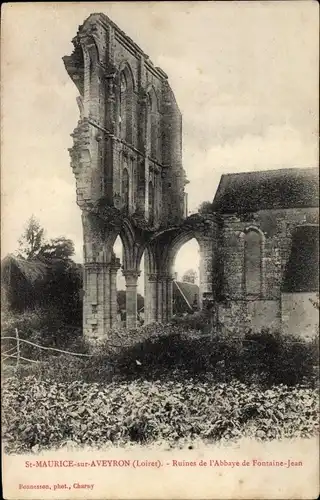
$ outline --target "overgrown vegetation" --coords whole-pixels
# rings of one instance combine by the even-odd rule
[[[157,324],[129,331],[121,329],[111,331],[106,341],[98,343],[95,349],[90,349],[81,336],[79,330],[72,332],[63,329],[59,330],[53,318],[51,323],[46,319],[44,323],[34,317],[34,322],[29,330],[21,323],[18,330],[24,333],[21,338],[32,340],[45,346],[56,346],[88,355],[80,357],[40,350],[36,347],[21,342],[21,355],[30,359],[43,361],[37,365],[21,369],[20,376],[34,372],[38,377],[60,381],[108,382],[112,380],[132,380],[136,379],[153,380],[179,380],[184,377],[190,377],[218,382],[229,382],[236,380],[247,384],[256,383],[268,387],[279,384],[291,386],[301,383],[314,388],[319,380],[317,371],[319,351],[319,342],[317,336],[312,341],[264,330],[259,333],[247,332],[243,338],[231,336],[217,332],[206,333],[178,324],[161,325]],[[11,325],[11,335],[14,336],[13,325]],[[16,340],[12,340],[10,347],[14,346]],[[6,326],[5,331],[10,332],[10,328]],[[47,331],[47,338],[42,335]]]
[[[15,331],[18,330],[19,338],[27,340],[46,347],[51,347],[77,349],[79,344],[83,342],[82,335],[81,323],[75,310],[75,318],[68,318],[68,314],[64,315],[59,305],[47,307],[37,308],[20,313],[13,313],[7,312],[3,314],[1,334],[2,337],[13,337],[13,340],[3,340],[2,347],[5,352],[9,349],[15,347],[16,343],[15,337],[16,335]],[[38,360],[47,358],[50,352],[23,343],[21,346],[21,354],[25,357]],[[70,324],[67,320],[70,319]]]
[[[50,309],[56,312],[50,314],[50,322],[56,316],[55,323],[81,327],[82,315],[82,266],[77,265],[72,259],[74,252],[74,245],[72,241],[64,237],[47,240],[45,236],[45,230],[33,215],[27,222],[25,229],[19,241],[19,247],[15,255],[10,254],[1,261],[1,274],[2,296],[5,297],[6,316],[24,314],[28,315],[33,310],[38,311],[43,319],[48,318],[48,313]]]
[[[81,445],[100,446],[120,446],[128,442],[145,444],[163,441],[174,447],[192,444],[195,439],[213,443],[222,439],[236,440],[242,437],[251,437],[262,440],[316,436],[318,431],[318,396],[316,390],[299,387],[291,388],[280,386],[264,390],[255,385],[249,386],[236,382],[215,384],[188,379],[182,381],[152,382],[140,380],[129,382],[102,384],[93,383],[89,384],[78,381],[71,383],[59,383],[28,377],[21,380],[14,378],[7,380],[3,393],[3,436],[7,452],[35,452],[48,447],[58,447],[70,442]]]
[[[102,446],[120,446],[128,442],[143,444],[165,442],[172,447],[191,445],[194,441],[211,442],[222,440],[235,440],[246,437],[264,440],[316,436],[318,431],[318,400],[316,367],[318,363],[318,342],[285,337],[266,331],[256,334],[248,332],[244,339],[229,337],[218,332],[208,334],[180,324],[154,325],[131,331],[113,330],[106,341],[89,350],[81,335],[72,345],[71,337],[65,341],[73,351],[88,355],[81,357],[41,350],[29,345],[21,347],[24,356],[41,361],[36,364],[21,365],[17,372],[11,365],[5,368],[5,382],[3,388],[3,437],[8,453],[36,451],[49,447],[59,447],[69,442],[79,445]],[[35,338],[35,332],[43,333],[41,323],[31,322],[29,317],[29,331],[20,323],[19,328],[26,338]],[[208,324],[204,315],[203,326]]]

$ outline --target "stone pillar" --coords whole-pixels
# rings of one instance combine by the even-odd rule
[[[216,223],[212,223],[211,230],[209,233],[204,235],[199,238],[200,254],[200,305],[201,309],[205,309],[210,311],[211,324],[212,326],[216,325],[218,318],[218,311],[217,294],[221,285],[219,263],[219,258],[218,251],[219,253],[217,233],[218,228]]]
[[[110,305],[109,310],[109,329],[113,328],[117,323],[117,273],[120,267],[119,259],[114,259],[112,263],[110,264],[109,268],[109,272],[110,294],[109,301]]]
[[[173,314],[173,277],[166,274],[161,274],[149,273],[146,280],[145,301],[145,324],[156,322],[166,323],[170,320]]]
[[[166,324],[171,318],[173,314],[173,277],[169,275],[161,275],[162,287],[162,298],[161,317],[161,321]]]
[[[137,324],[137,281],[141,271],[131,270],[124,270],[123,272],[126,282],[126,328],[128,329],[132,328],[136,328]]]
[[[152,311],[153,317],[153,321],[155,321],[163,323],[167,323],[171,319],[173,312],[173,306],[172,302],[173,298],[173,280],[172,276],[165,274],[158,274],[156,275],[152,275],[153,293],[152,295],[151,293],[153,310]],[[149,278],[149,284],[150,282],[150,276]]]
[[[152,273],[146,275],[145,299],[145,324],[149,324],[157,321],[158,319],[157,311],[158,307],[157,300],[158,296],[157,291],[157,275]]]
[[[84,335],[88,338],[99,337],[98,327],[97,308],[98,299],[97,296],[97,281],[98,269],[95,263],[86,263],[84,266],[84,276],[83,289],[84,293],[83,298],[83,331]]]
[[[163,323],[165,306],[165,278],[162,274],[157,276],[156,289],[157,293],[156,308],[156,318],[157,322]]]
[[[117,318],[117,302],[116,279],[117,272],[120,266],[119,259],[113,259],[110,263],[100,262],[90,262],[85,264],[84,269],[84,288],[83,311],[83,324],[84,335],[89,339],[101,339],[107,336],[107,332],[115,325]]]
[[[200,251],[200,277],[199,290],[200,308],[204,307],[204,302],[211,301],[213,300],[213,279],[214,279],[213,275],[214,243],[212,237],[208,237],[202,236],[199,241]]]
[[[170,321],[173,315],[173,277],[168,275],[167,280],[167,321]]]

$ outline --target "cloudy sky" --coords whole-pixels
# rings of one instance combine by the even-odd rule
[[[42,4],[32,3],[4,5],[2,23],[2,255],[15,250],[26,220],[32,214],[39,218],[49,237],[66,236],[75,241],[77,261],[82,260],[82,233],[80,212],[75,202],[75,183],[70,166],[68,149],[72,144],[71,133],[78,121],[77,90],[65,71],[62,58],[72,52],[71,40],[86,17],[95,12],[104,12],[147,53],[153,62],[167,73],[183,116],[183,159],[188,178],[189,207],[193,212],[203,200],[212,200],[222,173],[300,166],[305,167],[316,165],[318,160],[318,9],[317,2],[305,1],[288,2],[119,2]],[[183,273],[197,253],[196,245],[189,243],[179,256],[178,271]]]

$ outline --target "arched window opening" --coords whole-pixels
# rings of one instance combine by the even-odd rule
[[[124,211],[127,212],[129,211],[129,174],[127,168],[124,168],[122,174],[122,198]]]
[[[145,289],[145,280],[147,277],[145,276],[144,267],[144,257],[145,253],[143,253],[140,263],[140,276],[138,277],[137,286],[137,324],[138,326],[142,326],[145,322],[145,296],[146,298]]]
[[[155,201],[154,198],[155,197],[154,188],[152,183],[150,180],[149,185],[149,192],[148,196],[149,208],[149,222],[152,226],[154,222]]]
[[[252,229],[248,231],[245,235],[244,246],[244,262],[245,282],[245,286],[246,294],[249,295],[259,296],[261,294],[262,276],[262,241],[260,233]]]
[[[125,325],[126,315],[125,288],[126,290],[125,283],[125,279],[120,269],[119,269],[117,273],[116,287],[117,289],[117,320],[118,324],[123,326]],[[120,259],[120,264],[123,265],[123,244],[119,235],[116,239],[113,247],[113,251],[116,257],[116,258]]]
[[[200,250],[198,241],[194,238],[192,238],[180,248],[175,257],[173,268],[173,276],[174,280],[173,285],[173,314],[178,315],[189,314],[200,309]]]
[[[147,143],[148,149],[152,158],[158,159],[159,145],[159,117],[158,112],[157,99],[154,91],[152,91],[148,94],[147,107]]]
[[[119,124],[120,138],[132,145],[133,142],[133,118],[135,103],[134,88],[134,84],[133,77],[131,71],[127,65],[120,75],[119,103]]]
[[[120,124],[119,123],[120,129],[120,136],[122,139],[126,139],[126,135],[127,115],[127,83],[126,78],[124,72],[121,73],[120,82],[120,114],[119,118]]]

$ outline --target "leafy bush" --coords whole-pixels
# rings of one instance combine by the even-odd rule
[[[235,378],[242,382],[247,383],[254,381],[267,385],[279,384],[294,385],[298,383],[307,383],[314,385],[316,381],[314,368],[318,363],[319,348],[317,338],[311,342],[290,336],[282,336],[265,330],[257,334],[250,333],[243,339],[231,337],[219,333],[206,335],[193,330],[182,330],[181,325],[162,327],[162,332],[148,337],[133,345],[123,349],[109,358],[115,366],[115,372],[129,378],[143,377],[147,379],[170,378],[173,371],[179,370],[193,377],[209,378],[219,381],[230,381]]]
[[[136,443],[167,442],[173,447],[200,439],[207,443],[223,439],[236,440],[242,437],[249,437],[264,440],[315,436],[318,431],[318,395],[316,390],[301,387],[289,388],[283,385],[262,391],[257,385],[248,386],[239,382],[223,383],[200,382],[191,378],[178,382],[142,381],[102,384],[93,383],[89,384],[78,381],[71,383],[60,383],[29,377],[21,379],[14,377],[7,380],[3,388],[3,438],[7,452],[28,452],[50,447],[59,447],[70,441],[77,444],[94,446],[121,445],[130,442]]]
[[[244,342],[243,368],[248,375],[253,374],[258,374],[261,382],[265,382],[269,384],[280,383],[284,383],[288,385],[294,385],[302,382],[307,383],[315,384],[317,381],[315,377],[315,368],[318,364],[319,354],[319,339],[316,337],[310,341],[291,335],[282,335],[278,332],[273,332],[265,329],[258,333],[253,333],[249,332],[245,335]]]

